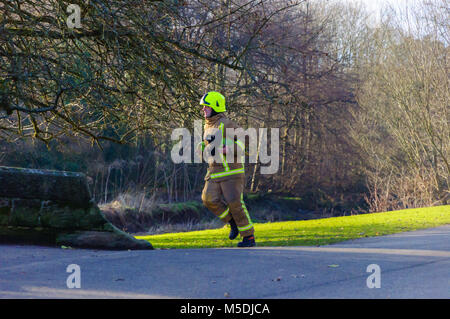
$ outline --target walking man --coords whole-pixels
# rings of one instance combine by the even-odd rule
[[[205,159],[209,162],[208,171],[205,177],[205,185],[202,194],[202,200],[205,206],[225,223],[230,223],[231,229],[229,236],[230,240],[234,239],[240,234],[243,240],[238,243],[238,247],[251,247],[255,246],[254,228],[243,199],[243,193],[245,181],[244,158],[243,156],[245,148],[244,144],[236,138],[230,139],[226,137],[226,128],[238,129],[237,125],[225,116],[226,108],[225,97],[221,94],[217,92],[208,92],[202,98],[199,104],[203,106],[204,115],[206,122],[204,128],[203,142],[201,144],[206,153],[212,155]],[[240,163],[237,159],[239,151],[242,154]]]

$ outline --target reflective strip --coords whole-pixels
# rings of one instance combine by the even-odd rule
[[[226,156],[224,156],[220,151],[220,155],[222,162],[222,163],[225,169],[225,173],[226,172],[230,171],[229,166],[226,160]],[[222,123],[220,123],[219,128],[221,132],[222,139],[221,140],[221,146],[223,149],[224,132],[224,124]]]
[[[245,231],[251,229],[253,226],[253,224],[249,224],[249,225],[242,227],[238,227],[238,230],[241,231]]]
[[[229,166],[226,160],[226,156],[225,158],[223,154],[220,154],[221,159],[226,172],[230,171]]]
[[[219,218],[221,218],[221,219],[227,216],[229,212],[229,208],[227,208],[220,216],[219,214]]]
[[[241,148],[241,149],[243,153],[244,154],[245,154],[245,147],[243,143],[240,141],[238,140],[234,142]],[[245,156],[246,155],[241,155],[241,160],[242,166],[244,169]]]
[[[251,229],[253,226],[252,222],[249,215],[248,211],[243,200],[243,193],[241,193],[241,204],[247,218],[249,222],[248,226],[238,227],[239,231],[243,231]]]
[[[207,96],[209,93],[206,93],[202,98],[201,103],[200,101],[200,105],[201,105],[205,104],[210,105],[210,103],[206,101],[205,100]]]
[[[200,145],[201,146],[201,150],[204,151],[205,147],[205,142],[203,141],[199,143],[196,145],[196,147],[197,149]]]
[[[242,150],[245,150],[245,146],[244,145],[241,141],[238,140],[234,142],[239,145]]]
[[[226,172],[216,173],[210,174],[210,176],[212,179],[227,176],[237,174],[244,173],[244,168],[240,168],[240,169],[231,170]]]
[[[221,132],[222,140],[221,138],[221,143],[223,146],[224,131],[224,124],[222,123],[220,123],[219,128]]]

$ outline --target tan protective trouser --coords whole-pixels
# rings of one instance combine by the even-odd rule
[[[242,237],[249,236],[254,234],[254,228],[247,209],[243,200],[244,181],[245,183],[244,174],[242,175],[227,179],[223,181],[214,181],[210,179],[206,182],[202,194],[202,200],[205,206],[225,223],[228,223],[232,217],[237,225],[240,233]]]

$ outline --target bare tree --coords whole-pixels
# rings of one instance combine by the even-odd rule
[[[385,31],[378,43],[384,43],[376,49],[376,57],[368,63],[364,80],[358,95],[358,101],[364,111],[358,114],[359,128],[355,135],[366,155],[366,169],[372,194],[371,203],[383,202],[385,205],[374,205],[374,210],[383,209],[413,207],[447,203],[449,199],[450,171],[448,159],[450,155],[450,117],[448,103],[450,96],[448,74],[448,48],[440,30],[442,25],[435,20],[438,3],[428,11],[430,3],[416,11],[411,9],[408,17],[403,17],[401,24],[393,21],[383,27]],[[403,27],[407,20],[409,28]]]

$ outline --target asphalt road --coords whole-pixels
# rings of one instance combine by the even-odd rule
[[[365,238],[322,247],[292,247],[168,250],[138,251],[106,251],[13,245],[0,245],[0,298],[174,298],[226,299],[293,298],[415,298],[450,299],[450,225],[437,228],[371,238]],[[73,263],[79,266],[79,276],[75,278],[76,272],[67,272],[67,267]],[[69,284],[79,283],[81,288],[68,288],[67,281],[69,277]]]

